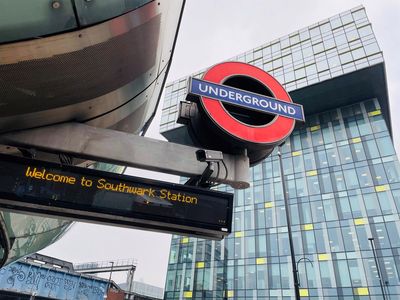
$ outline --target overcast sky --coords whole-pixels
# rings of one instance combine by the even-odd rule
[[[386,62],[387,77],[396,149],[400,151],[400,130],[399,125],[400,105],[400,58],[399,52],[400,42],[400,0],[371,0],[367,1],[343,0],[326,1],[316,0],[282,0],[278,1],[256,0],[187,0],[181,27],[168,81],[177,79],[270,41],[359,5],[364,5]],[[169,252],[170,235],[144,231],[79,223],[74,225],[70,231],[59,241],[40,253],[75,262],[83,262],[132,258],[139,259],[135,280],[142,280],[147,283],[164,287],[165,277]],[[146,135],[157,138],[162,138],[158,133],[159,113]],[[177,178],[163,175],[154,175],[157,179],[173,181]],[[124,274],[114,274],[113,278],[118,282],[124,281]],[[148,173],[129,172],[136,175],[148,176]]]

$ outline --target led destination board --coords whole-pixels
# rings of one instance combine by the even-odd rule
[[[54,215],[76,220],[131,227],[168,232],[172,232],[209,238],[220,239],[231,232],[233,198],[232,194],[175,184],[77,167],[63,166],[57,164],[28,159],[0,155],[0,207],[35,213]]]

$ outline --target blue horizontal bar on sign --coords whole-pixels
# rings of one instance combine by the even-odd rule
[[[274,98],[246,91],[239,89],[202,80],[195,78],[190,78],[189,90],[188,92],[196,95],[210,98],[249,109],[255,110],[275,115],[279,115],[305,122],[304,121],[305,119],[302,105],[287,102]]]

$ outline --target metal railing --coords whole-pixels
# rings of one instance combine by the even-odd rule
[[[82,263],[74,264],[74,270],[78,272],[85,273],[92,273],[109,272],[112,270],[115,272],[120,271],[124,271],[132,269],[135,269],[138,262],[135,258],[131,258],[129,259],[111,260],[91,262]]]

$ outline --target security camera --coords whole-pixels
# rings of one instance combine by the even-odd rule
[[[223,154],[221,151],[207,150],[202,149],[196,151],[196,157],[198,161],[203,162],[215,162],[222,161],[223,159]]]

